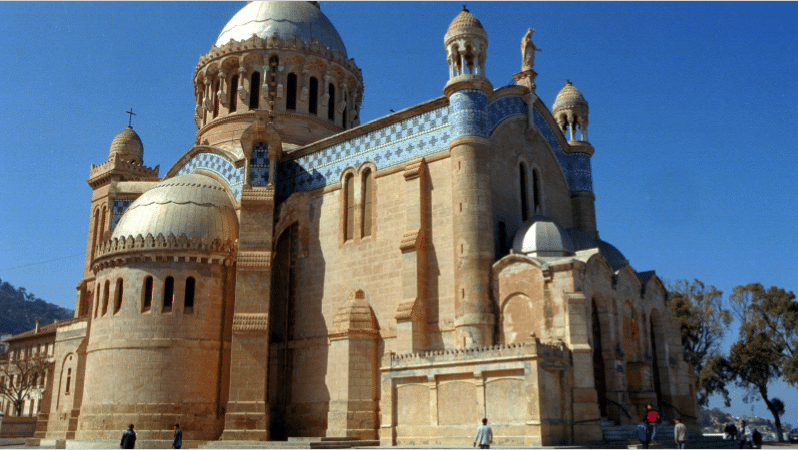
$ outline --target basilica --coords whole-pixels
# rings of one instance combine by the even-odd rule
[[[483,416],[489,419],[497,446],[585,445],[603,440],[601,423],[635,424],[651,402],[668,419],[696,420],[695,379],[683,356],[679,328],[669,314],[666,289],[653,271],[637,271],[616,247],[598,237],[590,159],[601,154],[588,142],[589,104],[574,84],[566,82],[550,108],[536,94],[534,30],[517,30],[521,45],[519,71],[510,85],[495,88],[485,74],[489,33],[468,9],[452,10],[453,21],[442,34],[440,71],[450,73],[439,97],[363,124],[359,114],[364,93],[362,73],[318,2],[249,2],[231,19],[198,62],[193,75],[197,133],[192,147],[168,168],[147,166],[143,143],[158,136],[140,136],[129,126],[115,136],[106,159],[90,168],[91,205],[85,263],[73,320],[51,327],[53,364],[40,405],[36,436],[42,439],[114,440],[133,422],[141,441],[169,440],[177,422],[187,439],[203,441],[271,441],[324,438],[378,441],[382,445],[469,445]]]

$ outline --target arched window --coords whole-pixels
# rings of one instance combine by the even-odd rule
[[[103,206],[101,215],[101,219],[100,221],[101,223],[98,237],[100,241],[102,241],[104,234],[106,230],[106,225],[107,207]]]
[[[195,290],[195,279],[192,277],[188,277],[186,280],[185,290],[184,309],[184,313],[193,313]]]
[[[237,111],[238,94],[237,92],[239,80],[239,75],[234,75],[231,80],[229,94],[230,92],[230,113]]]
[[[362,237],[370,236],[372,233],[373,192],[374,187],[373,182],[374,176],[372,170],[366,168],[362,177],[362,223],[361,221],[362,229]]]
[[[142,312],[147,312],[151,310],[152,299],[153,291],[153,277],[149,276],[145,278],[144,284],[143,295],[144,295],[143,300]]]
[[[162,313],[168,313],[172,311],[172,307],[174,294],[174,278],[170,276],[166,278],[164,286],[163,304]]]
[[[116,283],[116,289],[114,307],[114,314],[118,313],[120,310],[123,297],[123,281],[120,277]]]
[[[219,103],[218,92],[220,84],[220,81],[217,80],[214,84],[213,96],[214,100],[213,118],[216,118],[218,116],[219,108]]]
[[[534,213],[536,214],[540,213],[540,208],[541,204],[540,199],[540,191],[539,178],[537,170],[533,169],[532,173],[533,177],[533,203]]]
[[[100,220],[100,208],[96,208],[94,216],[94,230],[92,242],[92,246],[90,252],[91,256],[90,259],[94,260],[95,250],[96,246],[99,232]]]
[[[96,289],[96,300],[94,306],[94,318],[97,318],[100,307],[101,286],[101,284],[97,282]]]
[[[69,394],[70,393],[71,379],[71,375],[72,369],[70,368],[68,368],[66,381],[65,394]]]
[[[107,313],[110,294],[110,281],[106,281],[104,289],[103,302],[102,314],[103,316]]]
[[[519,186],[521,201],[521,211],[522,221],[525,222],[528,218],[528,205],[527,190],[526,167],[522,162],[519,166]]]
[[[329,98],[328,105],[328,119],[334,121],[335,117],[335,87],[331,82],[328,87]]]
[[[354,233],[354,217],[355,207],[354,176],[350,174],[346,176],[344,184],[344,211],[345,215],[344,232],[345,241],[353,239]]]
[[[250,91],[249,110],[255,110],[259,108],[259,100],[260,92],[259,94],[260,86],[260,73],[256,71],[251,74]]]
[[[289,73],[287,77],[287,87],[286,110],[296,110],[297,88],[297,75],[293,73]]]
[[[314,77],[311,77],[309,83],[309,113],[314,115],[318,113],[318,79]]]

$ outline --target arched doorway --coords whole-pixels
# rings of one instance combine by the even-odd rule
[[[606,394],[607,388],[605,367],[603,355],[601,327],[598,314],[598,310],[596,300],[592,299],[592,331],[593,353],[594,384],[597,394],[597,399],[601,417],[608,417],[607,408],[607,396]]]
[[[292,396],[293,351],[288,344],[294,337],[294,314],[295,276],[293,268],[296,258],[297,223],[283,231],[278,239],[272,263],[272,279],[269,315],[269,357],[268,384],[268,397],[270,413],[270,430],[269,435],[271,440],[286,440],[290,433],[290,422],[288,418]]]

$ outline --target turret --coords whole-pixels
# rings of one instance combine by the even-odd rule
[[[492,345],[493,329],[495,319],[489,299],[490,285],[489,275],[494,256],[493,239],[493,210],[491,202],[489,119],[487,111],[488,96],[494,90],[485,75],[485,62],[488,43],[487,34],[477,18],[464,8],[452,22],[445,36],[444,41],[450,73],[450,78],[443,91],[449,99],[449,121],[452,131],[452,140],[449,144],[452,160],[453,242],[457,269],[455,279],[455,324],[458,346],[469,347]]]

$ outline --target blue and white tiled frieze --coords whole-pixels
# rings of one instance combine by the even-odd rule
[[[484,91],[467,89],[456,92],[450,96],[449,115],[449,119],[453,139],[465,136],[474,136],[489,137],[491,129],[490,118],[488,112],[488,96]]]
[[[191,158],[188,162],[179,169],[176,175],[182,175],[192,173],[200,169],[208,171],[217,175],[224,179],[227,183],[236,199],[240,201],[244,178],[244,168],[237,168],[229,161],[223,157],[212,153],[200,153]]]
[[[268,185],[269,177],[269,169],[270,163],[268,153],[268,145],[264,143],[259,143],[254,145],[252,158],[250,164],[250,179],[249,181],[251,186],[260,186],[264,187]]]
[[[348,167],[357,167],[367,161],[373,162],[379,170],[406,163],[414,159],[431,155],[448,150],[448,146],[452,138],[448,117],[450,113],[448,107],[443,107],[411,117],[378,130],[342,142],[296,159],[278,164],[276,170],[276,196],[277,202],[284,200],[293,192],[310,191],[340,182],[340,174]]]
[[[498,125],[503,121],[511,117],[518,116],[526,117],[528,113],[528,108],[526,103],[521,97],[515,96],[503,96],[489,104],[487,109],[490,120],[490,133],[492,134]]]
[[[112,215],[111,230],[115,229],[116,225],[130,205],[132,204],[134,200],[124,199],[115,199],[113,204]]]

